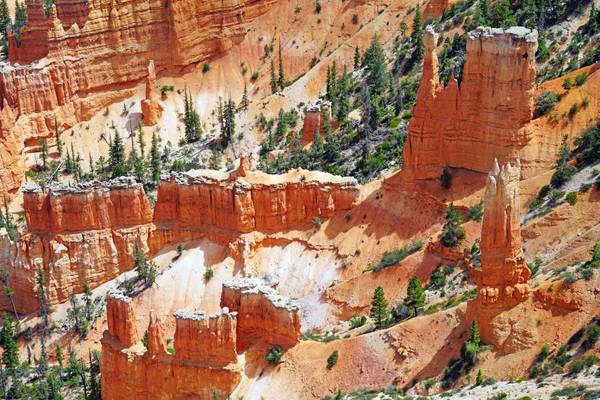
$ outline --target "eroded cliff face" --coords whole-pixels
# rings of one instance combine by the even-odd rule
[[[148,349],[144,347],[135,326],[135,313],[131,299],[118,292],[110,292],[107,299],[108,328],[102,340],[102,391],[104,400],[121,399],[210,398],[226,399],[241,380],[242,366],[237,356],[253,345],[279,345],[285,349],[292,347],[299,341],[299,307],[293,302],[279,296],[260,280],[241,280],[227,283],[223,288],[222,304],[229,303],[238,309],[232,310],[225,306],[215,314],[182,310],[175,313],[174,356],[167,349],[162,322],[150,313],[148,329]]]
[[[107,296],[107,316],[109,324],[102,340],[102,374],[101,379],[103,400],[128,399],[140,400],[172,398],[211,398],[226,399],[241,379],[241,367],[238,361],[236,350],[236,313],[224,309],[220,312],[209,315],[184,311],[176,312],[175,355],[166,352],[166,341],[161,322],[154,317],[150,318],[148,329],[148,350],[144,347],[135,328],[135,313],[130,299],[118,292],[112,292]]]
[[[460,86],[453,76],[445,87],[439,80],[437,55],[435,51],[438,35],[428,26],[424,39],[426,49],[421,83],[409,128],[409,134],[404,150],[404,165],[401,174],[409,182],[428,179],[438,179],[444,167],[462,168],[485,173],[491,169],[495,158],[502,162],[513,160],[530,139],[523,128],[532,118],[533,106],[533,88],[535,76],[535,54],[537,47],[537,32],[518,27],[507,29],[478,28],[468,34],[466,62]]]
[[[0,153],[7,153],[11,158],[2,158],[2,163],[16,162],[26,143],[36,143],[39,138],[51,136],[56,115],[61,125],[68,127],[79,121],[88,119],[108,105],[132,95],[132,88],[147,77],[149,60],[154,60],[156,72],[180,72],[189,65],[207,60],[228,50],[243,39],[247,32],[247,24],[267,10],[277,0],[232,0],[223,2],[183,0],[124,0],[57,0],[46,17],[42,0],[27,0],[28,24],[21,32],[19,44],[14,36],[9,37],[9,63],[0,66],[0,101],[3,113],[11,113],[18,117],[17,127],[2,121],[0,128],[12,131],[15,137],[10,138],[3,134],[0,143]],[[6,193],[11,193],[19,187],[23,174],[16,168],[9,177],[3,169],[0,182]],[[146,123],[152,125],[158,114],[157,103],[149,103],[151,112]]]
[[[520,314],[522,310],[516,306],[529,299],[532,290],[529,281],[531,273],[526,265],[521,247],[519,188],[520,174],[520,161],[513,166],[509,163],[501,167],[495,159],[494,165],[488,176],[484,198],[484,212],[481,236],[481,270],[478,281],[478,292],[476,300],[476,316],[483,341],[507,352],[519,350],[533,344],[537,328],[529,326],[527,318],[511,318],[512,313]]]
[[[238,350],[242,351],[258,341],[270,345],[277,345],[284,349],[292,348],[299,340],[301,327],[300,316],[300,307],[297,302],[280,296],[274,289],[268,286],[261,279],[240,279],[224,283],[221,298],[221,306],[237,312],[238,316]]]
[[[281,175],[270,175],[260,172],[247,170],[247,166],[242,166],[239,170],[229,173],[206,170],[192,171],[188,173],[174,173],[163,176],[158,188],[158,196],[154,214],[154,222],[158,231],[153,239],[159,243],[151,246],[157,248],[176,239],[169,232],[177,231],[182,234],[187,231],[214,227],[240,233],[256,231],[280,231],[311,220],[316,217],[325,218],[331,217],[334,213],[349,209],[356,204],[359,194],[359,186],[355,178],[344,178],[324,173],[301,170],[297,170]],[[165,238],[161,240],[160,231],[165,231]]]
[[[158,97],[154,87],[156,83],[156,74],[154,62],[151,60],[148,65],[148,73],[145,84],[145,98],[141,103],[141,109],[143,116],[144,125],[152,126],[159,122],[162,114],[163,109],[161,105],[158,101]]]
[[[29,230],[14,241],[6,240],[2,242],[2,253],[6,255],[4,266],[8,272],[10,284],[15,290],[14,300],[17,310],[23,314],[38,310],[36,275],[41,270],[46,278],[49,303],[55,304],[67,301],[71,294],[82,292],[85,281],[92,289],[130,269],[133,264],[134,249],[137,244],[144,251],[148,251],[147,244],[152,218],[151,209],[142,186],[129,179],[121,179],[106,183],[84,184],[72,187],[66,187],[59,184],[49,187],[45,192],[35,185],[27,185],[24,189],[24,208]],[[0,297],[0,307],[10,309],[9,300],[4,293]]]

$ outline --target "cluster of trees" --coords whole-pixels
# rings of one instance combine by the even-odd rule
[[[102,314],[102,305],[99,297],[94,299],[88,283],[85,281],[83,285],[84,291],[82,298],[83,302],[75,295],[71,295],[69,299],[70,307],[67,311],[67,319],[70,324],[81,337],[84,338],[88,336],[90,325]]]
[[[186,89],[185,93],[184,110],[184,143],[192,143],[200,140],[202,135],[202,131],[200,119],[199,115],[195,109],[193,101],[191,94],[190,95]]]
[[[17,44],[20,42],[20,32],[27,22],[27,14],[25,5],[21,0],[16,0],[15,5],[15,13],[14,24],[12,21],[8,7],[7,0],[0,0],[0,53],[4,59],[8,56],[8,38],[9,32],[14,32],[16,38]]]
[[[407,295],[402,302],[395,306],[390,312],[387,301],[382,287],[378,286],[375,290],[371,303],[371,308],[370,315],[375,325],[375,329],[382,329],[394,322],[419,315],[422,311],[425,301],[425,290],[421,282],[416,275],[410,279],[407,291]]]
[[[446,222],[443,227],[442,232],[440,235],[440,240],[442,244],[446,247],[454,247],[458,245],[465,237],[465,231],[463,227],[462,228],[463,219],[458,209],[453,206],[451,203],[446,210]]]
[[[40,269],[36,277],[40,307],[39,315],[41,322],[39,327],[40,337],[40,351],[37,365],[32,364],[31,353],[27,361],[21,362],[16,340],[18,335],[19,320],[15,310],[16,323],[7,313],[3,317],[3,323],[0,332],[0,346],[3,350],[2,361],[0,367],[0,396],[6,399],[61,400],[82,392],[84,400],[101,400],[101,393],[99,376],[100,368],[100,355],[96,352],[89,352],[89,361],[86,365],[83,359],[78,358],[72,350],[66,365],[62,350],[58,345],[55,349],[55,355],[56,363],[51,365],[48,360],[47,338],[52,329],[46,282],[44,273]],[[93,310],[89,287],[86,291],[86,304],[82,315]],[[11,290],[7,278],[3,273],[2,281],[6,290]],[[91,320],[92,316],[86,317]]]
[[[235,119],[236,109],[235,102],[231,98],[224,102],[224,104],[220,97],[217,110],[221,137],[221,146],[226,147],[231,141],[233,137],[234,139],[236,126]]]

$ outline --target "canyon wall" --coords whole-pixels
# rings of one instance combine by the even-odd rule
[[[511,313],[520,313],[518,305],[529,299],[532,291],[529,281],[531,273],[526,265],[521,246],[519,188],[520,174],[520,161],[514,167],[509,163],[501,167],[495,159],[494,164],[488,176],[484,198],[484,213],[482,227],[480,248],[481,252],[481,269],[478,281],[478,293],[475,301],[476,317],[480,328],[482,341],[505,351],[514,351],[527,346],[535,332],[535,328],[531,329],[526,323],[528,319],[511,317]]]
[[[225,305],[220,312],[208,315],[204,313],[181,310],[174,314],[176,328],[172,350],[168,351],[162,323],[151,312],[147,332],[147,349],[141,342],[141,337],[135,327],[135,312],[131,300],[119,292],[110,292],[107,298],[107,310],[108,328],[102,340],[102,393],[105,400],[133,399],[146,400],[174,398],[226,399],[240,381],[242,368],[237,355],[253,345],[278,345],[285,349],[292,347],[298,342],[300,333],[299,308],[294,302],[279,296],[261,281],[254,279],[244,279],[223,284],[222,304],[230,304],[238,309],[232,311]]]
[[[535,54],[537,47],[537,32],[519,27],[505,29],[479,28],[467,34],[466,61],[460,86],[453,76],[445,87],[440,81],[437,56],[435,50],[438,36],[431,27],[427,27],[424,39],[426,49],[421,82],[409,127],[409,136],[404,148],[402,176],[408,182],[429,179],[438,179],[445,167],[461,168],[484,173],[491,169],[495,158],[502,162],[514,160],[531,138],[524,127],[532,118],[533,108],[533,88],[535,76]]]
[[[43,189],[34,184],[26,184],[23,188],[25,218],[29,229],[11,241],[6,232],[0,234],[0,258],[9,276],[10,285],[16,290],[12,300],[19,313],[29,313],[38,310],[36,276],[39,270],[45,274],[50,304],[66,302],[72,294],[81,293],[85,282],[92,289],[131,269],[134,263],[134,252],[136,245],[146,254],[155,254],[167,245],[206,237],[213,241],[224,244],[231,243],[238,234],[259,230],[285,230],[310,221],[316,217],[327,218],[338,212],[352,208],[359,196],[359,186],[355,179],[338,177],[324,173],[296,170],[284,175],[271,175],[249,171],[248,161],[243,158],[238,169],[230,173],[204,170],[166,175],[159,185],[157,203],[153,212],[142,186],[130,178],[121,178],[108,182],[83,183],[70,186],[54,183]],[[0,309],[13,309],[10,300],[3,292],[0,296]]]
[[[107,298],[107,317],[109,324],[102,340],[102,354],[101,377],[103,400],[156,400],[168,398],[179,398],[226,399],[240,381],[241,375],[241,366],[238,362],[236,350],[236,313],[224,309],[220,312],[210,315],[180,311],[175,314],[176,328],[174,343],[174,355],[167,351],[162,323],[154,317],[150,318],[148,329],[148,349],[140,341],[141,336],[135,329],[135,313],[130,299],[120,293],[110,293]]]
[[[158,195],[154,215],[154,222],[158,229],[172,230],[176,227],[181,230],[191,230],[211,226],[239,233],[245,233],[255,231],[275,231],[288,229],[297,224],[312,221],[314,217],[327,218],[338,212],[352,208],[358,199],[359,185],[354,178],[340,177],[320,172],[297,170],[281,175],[270,175],[257,171],[248,171],[246,166],[234,172],[228,173],[209,170],[199,170],[186,173],[173,173],[163,176],[158,188]]]
[[[244,350],[252,344],[259,341],[272,345],[277,345],[284,349],[292,348],[299,340],[301,327],[300,316],[300,308],[297,302],[280,296],[274,289],[268,286],[261,279],[239,279],[224,283],[221,298],[221,307],[225,307],[238,313],[238,350]]]
[[[5,255],[3,265],[8,273],[11,286],[15,289],[14,299],[17,310],[22,313],[30,313],[38,309],[36,276],[39,270],[45,275],[49,302],[55,304],[67,301],[71,294],[82,292],[84,283],[94,288],[130,269],[133,264],[134,249],[137,244],[146,253],[152,218],[151,209],[142,186],[131,179],[125,178],[106,183],[81,184],[69,187],[59,184],[53,184],[44,191],[36,185],[28,184],[23,188],[25,217],[30,230],[12,241],[7,239],[1,242],[1,252]],[[11,309],[10,301],[3,292],[0,296],[0,308]]]
[[[43,0],[26,0],[28,20],[18,39],[13,35],[9,39],[9,64],[0,64],[0,103],[3,116],[13,113],[18,118],[17,125],[0,120],[0,155],[10,155],[1,159],[0,187],[6,195],[18,190],[22,175],[17,167],[11,173],[4,171],[14,162],[20,165],[20,156],[25,146],[36,144],[40,138],[52,136],[55,116],[62,127],[69,127],[79,121],[88,119],[108,105],[132,95],[132,88],[147,77],[149,60],[154,60],[157,73],[169,72],[178,73],[189,65],[207,60],[228,50],[245,36],[249,22],[267,11],[276,0],[230,0],[226,1],[162,0],[56,0],[47,17],[43,8]],[[11,131],[14,137],[5,134],[4,130]]]

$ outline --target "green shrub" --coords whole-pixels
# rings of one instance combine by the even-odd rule
[[[550,352],[550,350],[549,345],[545,343],[546,344],[543,344],[540,350],[540,351],[536,357],[536,361],[539,362],[541,362],[545,360],[548,356]]]
[[[575,283],[577,280],[577,276],[574,274],[570,272],[563,272],[560,277],[566,282],[566,283],[571,284]]]
[[[208,266],[205,271],[204,274],[204,280],[207,282],[211,280],[214,275],[214,273],[213,269],[209,266]]]
[[[536,97],[535,103],[534,118],[541,117],[549,112],[553,109],[560,98],[558,94],[554,92],[550,91],[544,91]]]
[[[352,18],[352,22],[355,26],[356,25],[358,24],[358,16],[357,14],[353,14]]]
[[[440,237],[441,243],[446,247],[454,247],[461,241],[465,238],[465,232],[463,227],[461,226],[462,222],[462,218],[458,210],[450,203],[446,211],[446,222],[442,230]]]
[[[174,91],[174,87],[170,85],[165,85],[161,87],[161,94],[164,94],[168,92],[172,92]]]
[[[314,217],[312,221],[312,222],[315,226],[318,231],[322,225],[323,221],[318,217]]]
[[[452,182],[453,177],[448,168],[444,168],[440,177],[440,186],[444,189],[450,189]]]
[[[562,86],[565,90],[569,90],[572,86],[572,82],[570,78],[565,78],[562,84]]]
[[[367,317],[365,315],[354,313],[356,314],[353,314],[350,320],[350,324],[352,330],[353,329],[363,326],[367,321]]]
[[[566,197],[566,201],[572,206],[574,206],[577,202],[577,193],[575,192],[569,192]]]
[[[337,362],[339,354],[337,350],[336,350],[332,352],[332,354],[328,357],[327,362],[327,369],[331,370],[335,365]]]
[[[592,325],[587,328],[586,333],[586,340],[588,343],[590,347],[591,347],[596,344],[596,343],[600,337],[600,326],[596,325]]]
[[[209,72],[210,68],[210,64],[206,62],[204,62],[202,68],[202,72],[205,74]]]
[[[570,164],[566,163],[557,169],[553,175],[551,179],[551,184],[554,188],[558,188],[570,180],[576,171],[575,167],[571,166]]]
[[[259,73],[256,71],[254,72],[253,72],[250,78],[251,82],[255,82],[257,81],[259,77]]]
[[[585,73],[580,74],[575,77],[575,84],[578,86],[580,86],[584,84],[587,79],[587,73],[583,72]]]
[[[484,203],[480,202],[470,207],[469,208],[467,214],[467,220],[481,221],[481,220],[483,216],[483,204]]]
[[[596,356],[592,355],[586,355],[580,359],[572,362],[569,366],[568,370],[570,375],[574,375],[579,373],[587,369],[596,364],[597,364],[598,360]]]
[[[391,251],[386,251],[382,257],[380,261],[373,269],[373,271],[378,272],[387,267],[392,266],[397,264],[410,255],[420,250],[423,245],[423,241],[415,240],[408,245],[399,249]]]
[[[280,359],[283,355],[283,353],[282,349],[278,346],[273,346],[269,351],[266,356],[266,359],[269,363],[274,365],[278,363]]]

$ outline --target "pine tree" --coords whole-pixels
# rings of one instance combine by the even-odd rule
[[[280,89],[284,89],[285,87],[285,80],[283,64],[282,51],[281,37],[279,43],[279,50],[278,54],[279,60],[279,71],[278,80],[277,84]]]
[[[44,377],[48,369],[46,342],[50,327],[50,308],[47,293],[46,283],[44,274],[42,270],[38,269],[36,280],[37,282],[38,298],[40,307],[39,314],[42,320],[42,331],[40,345],[40,360],[38,366],[39,371]]]
[[[158,138],[155,131],[153,133],[151,145],[150,160],[152,175],[152,182],[158,183],[160,179],[161,169],[161,165],[160,150],[158,144]]]
[[[494,5],[492,10],[491,21],[491,26],[496,27],[507,28],[516,25],[516,20],[509,0],[497,0]]]
[[[0,34],[1,34],[6,38],[9,29],[11,24],[11,20],[8,5],[6,0],[1,0],[0,3]]]
[[[128,171],[127,170],[127,166],[125,158],[125,149],[120,135],[118,131],[117,131],[112,141],[109,151],[109,167],[113,178],[126,175]],[[74,155],[72,153],[73,160],[75,163]],[[77,168],[76,166],[73,167]]]
[[[100,368],[100,362],[99,355],[97,351],[89,351],[89,361],[90,383],[90,395],[89,400],[102,400],[101,391],[101,387],[99,378]]]
[[[228,145],[235,134],[235,103],[230,98],[225,104],[223,119],[222,145],[225,147]]]
[[[475,16],[475,27],[484,26],[488,26],[490,22],[491,16],[491,11],[490,13],[491,6],[489,0],[479,0],[476,11]]]
[[[460,213],[451,203],[446,210],[446,222],[443,227],[442,232],[440,236],[440,240],[445,247],[454,247],[465,237],[465,233],[464,229],[461,225],[463,221]]]
[[[60,133],[61,135],[59,128],[56,115],[54,117],[54,123],[55,137],[57,150],[60,155],[62,155],[63,144],[61,139],[60,138]]]
[[[483,383],[483,376],[482,371],[483,370],[479,369],[476,378],[476,385],[479,386]]]
[[[277,93],[278,89],[278,81],[276,76],[274,62],[272,58],[271,60],[271,65],[270,72],[271,78],[270,82],[271,86],[271,90],[273,94]]]
[[[43,170],[46,171],[47,169],[48,146],[46,139],[42,139],[40,145],[41,149],[42,165]]]
[[[415,14],[413,21],[413,30],[411,34],[411,38],[414,49],[414,58],[415,62],[419,62],[423,57],[424,53],[423,32],[423,22],[421,9],[419,3],[416,7]]]
[[[244,85],[244,89],[241,102],[240,103],[241,107],[245,109],[248,108],[249,102],[247,88],[246,82]]]
[[[472,343],[476,346],[479,347],[481,342],[480,337],[480,332],[476,320],[473,320],[471,325],[469,337],[468,341]]]
[[[365,53],[365,65],[367,66],[369,73],[367,77],[367,81],[369,88],[373,95],[378,95],[382,94],[387,86],[387,70],[385,62],[385,53],[377,36],[372,39],[370,46]]]
[[[190,95],[186,89],[185,96],[185,110],[184,115],[185,137],[185,142],[190,143],[197,141],[201,138],[202,132],[200,124],[200,118],[197,112],[194,107],[193,100],[191,94]]]
[[[338,87],[338,94],[337,119],[339,121],[343,124],[347,121],[347,117],[350,111],[351,106],[350,103],[350,98],[349,78],[345,71],[339,82]]]
[[[413,315],[417,315],[419,308],[423,307],[425,299],[425,293],[422,284],[417,276],[413,275],[409,282],[407,290],[407,296],[404,301],[406,307],[412,310]]]
[[[370,314],[375,323],[376,328],[379,329],[384,328],[387,324],[389,316],[388,308],[388,304],[385,298],[384,292],[381,286],[379,286],[375,289],[371,304],[371,312]]]
[[[144,139],[144,135],[141,124],[138,124],[138,129],[137,138],[138,144],[140,151],[140,156],[142,161],[146,160],[145,159],[145,146],[146,144]]]
[[[361,60],[361,59],[360,51],[357,45],[355,48],[354,54],[354,58],[353,63],[354,70],[358,70],[360,68]]]
[[[5,314],[3,317],[3,326],[0,332],[0,346],[3,348],[2,361],[6,369],[10,370],[9,373],[12,373],[19,363],[19,355],[18,350],[14,336],[15,336],[13,322],[9,315]]]
[[[336,136],[334,135],[328,120],[327,119],[324,127],[325,133],[324,158],[328,163],[334,163],[338,161],[341,155],[340,148],[340,144]]]
[[[314,133],[312,145],[310,149],[310,153],[312,164],[311,169],[318,170],[320,166],[324,151],[324,146],[322,138],[320,133],[318,129]]]
[[[15,4],[15,19],[14,26],[13,30],[18,34],[20,32],[21,28],[25,26],[27,23],[27,13],[26,6],[21,1],[17,0]]]

